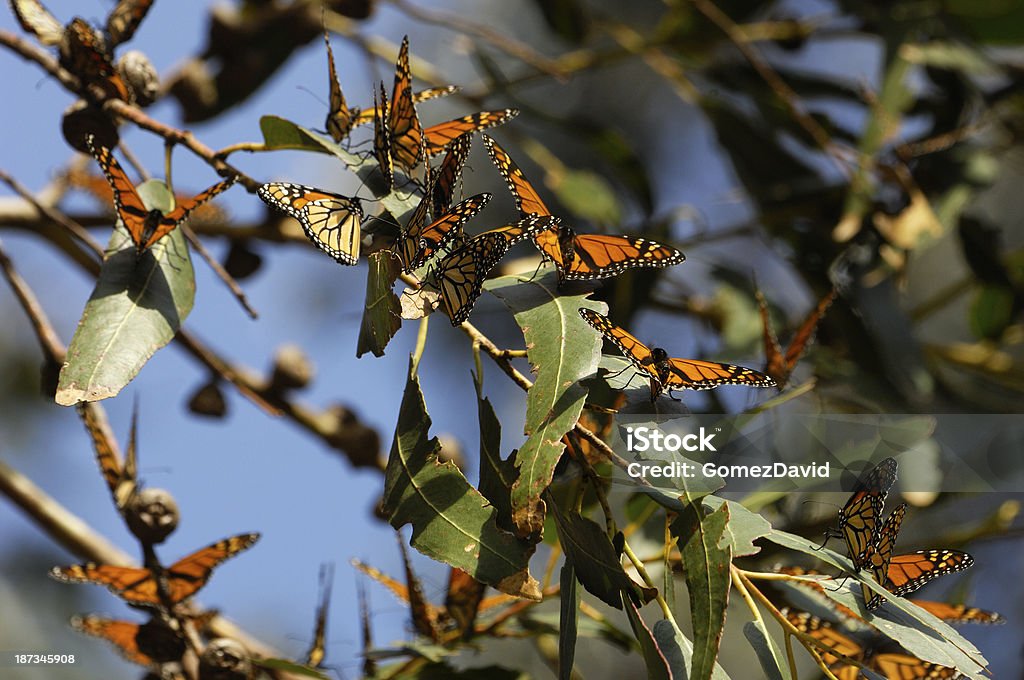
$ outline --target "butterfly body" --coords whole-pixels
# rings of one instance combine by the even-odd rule
[[[266,203],[286,213],[298,221],[307,237],[319,248],[343,265],[355,265],[358,261],[362,236],[361,227],[363,212],[359,199],[326,192],[313,187],[287,183],[267,183],[259,188],[258,195]]]

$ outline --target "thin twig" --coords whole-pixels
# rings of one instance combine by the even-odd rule
[[[247,297],[233,277],[210,254],[192,229],[187,224],[181,224],[177,227],[181,229],[187,240],[206,262],[218,277],[229,289],[235,298],[251,318],[255,320],[259,315],[249,302]]]

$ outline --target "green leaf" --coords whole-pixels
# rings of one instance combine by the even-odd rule
[[[314,136],[306,132],[305,128],[280,117],[271,115],[261,116],[259,123],[265,146],[272,150],[303,150],[320,153],[332,153],[331,149],[327,148]]]
[[[945,0],[946,9],[950,14],[957,15],[980,42],[995,45],[1019,45],[1024,39],[1024,0],[990,0],[986,2],[979,2],[975,0]]]
[[[516,477],[514,453],[507,459],[502,459],[500,450],[501,440],[501,428],[500,423],[489,400],[482,396],[482,386],[480,377],[476,376],[476,384],[478,403],[478,415],[480,426],[480,455],[479,490],[497,511],[497,523],[500,528],[509,532],[513,532],[511,498],[511,490]]]
[[[321,671],[298,663],[287,659],[271,658],[260,658],[252,660],[254,664],[261,667],[274,670],[278,670],[307,677],[317,678],[321,680],[330,680],[330,677]]]
[[[529,575],[527,566],[534,547],[497,528],[495,509],[465,478],[452,461],[441,462],[438,457],[439,445],[436,438],[428,438],[431,421],[427,412],[417,377],[410,362],[410,372],[400,408],[394,439],[386,470],[383,509],[393,527],[397,529],[407,524],[413,525],[412,546],[427,556],[463,570],[478,580],[511,595],[536,600],[541,598],[539,583]]]
[[[502,300],[513,312],[517,323],[524,332],[529,362],[537,373],[537,379],[528,395],[525,433],[529,437],[515,456],[520,475],[512,489],[513,520],[519,536],[540,535],[544,523],[544,504],[540,496],[549,485],[556,465],[564,449],[562,437],[578,422],[588,391],[579,381],[595,372],[599,360],[600,338],[580,316],[577,310],[581,307],[604,309],[604,304],[586,300],[589,289],[581,294],[559,294],[555,273],[549,270],[545,276],[531,278],[526,275],[507,276],[488,282],[485,288]]]
[[[383,356],[387,345],[401,327],[401,308],[399,300],[392,290],[393,285],[400,271],[400,265],[395,257],[388,251],[378,251],[368,257],[369,264],[365,306],[357,346],[357,359],[367,352],[371,352],[378,357]]]
[[[184,233],[177,228],[138,257],[135,246],[122,224],[118,222],[109,242],[96,285],[83,313],[67,353],[66,361],[60,373],[55,402],[67,406],[82,401],[95,401],[115,396],[131,381],[150,358],[173,338],[192,309],[195,293],[195,278]],[[159,209],[168,213],[173,207],[173,197],[163,182],[152,179],[139,186],[138,191],[147,209]]]
[[[578,615],[580,603],[580,595],[578,590],[576,577],[572,565],[567,561],[563,566],[560,573],[560,609],[559,632],[559,655],[558,676],[560,680],[571,680],[574,662],[578,625]]]
[[[653,628],[654,637],[669,665],[675,680],[685,680],[689,678],[693,648],[693,644],[679,629],[674,622],[666,619],[656,622]],[[712,680],[729,680],[729,676],[719,664],[715,661],[711,676]]]
[[[1013,321],[1015,297],[1012,289],[994,284],[982,285],[976,294],[971,304],[969,315],[970,330],[977,338],[998,340]]]
[[[731,554],[729,540],[725,533],[729,518],[729,508],[725,505],[705,517],[701,505],[694,502],[672,523],[673,533],[678,537],[690,599],[691,618],[694,628],[694,650],[690,677],[694,680],[704,680],[711,677],[719,648],[729,599]]]
[[[748,621],[744,626],[743,632],[757,655],[762,667],[766,680],[787,680],[791,677],[787,666],[781,662],[781,655],[774,642],[765,627],[763,621]]]
[[[602,527],[574,511],[563,513],[556,504],[551,505],[563,551],[567,560],[573,567],[576,577],[586,590],[610,606],[620,609],[622,601],[619,594],[624,592],[632,598],[647,602],[655,596],[656,590],[639,586],[629,578],[622,566],[619,555]]]
[[[673,680],[673,675],[666,659],[658,645],[652,633],[643,620],[639,611],[630,599],[623,594],[622,601],[632,629],[636,638],[639,642],[647,670],[647,676],[649,680]]]
[[[760,552],[760,547],[754,545],[753,541],[765,536],[772,530],[771,524],[760,515],[750,511],[740,504],[732,501],[725,500],[715,496],[705,496],[702,503],[711,510],[716,510],[724,504],[728,506],[729,516],[729,521],[726,526],[725,535],[729,543],[733,557],[751,556]]]

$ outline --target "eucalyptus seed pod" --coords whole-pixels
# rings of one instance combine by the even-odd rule
[[[188,407],[192,413],[213,418],[222,418],[226,415],[227,407],[224,395],[217,380],[214,380],[203,385],[195,391],[189,400]]]
[[[308,385],[314,376],[315,370],[310,360],[302,348],[295,345],[284,345],[276,352],[270,387],[271,392],[282,393],[289,390],[300,389]]]
[[[178,506],[168,491],[156,488],[146,488],[136,493],[130,500],[125,509],[125,518],[130,530],[139,540],[149,544],[157,544],[162,542],[177,528],[180,518]]]
[[[239,642],[228,638],[218,638],[211,641],[201,655],[199,662],[199,680],[246,680],[252,676],[253,668],[249,653]]]
[[[136,50],[131,50],[124,53],[117,63],[117,69],[122,78],[126,82],[133,94],[135,103],[139,106],[144,107],[154,102],[159,94],[159,77],[155,68],[149,59],[143,52]]]
[[[64,111],[62,121],[62,132],[65,139],[70,146],[83,153],[90,153],[84,139],[90,134],[94,135],[97,145],[113,149],[119,142],[119,134],[116,126],[108,115],[98,108],[89,104],[83,100],[78,100]]]

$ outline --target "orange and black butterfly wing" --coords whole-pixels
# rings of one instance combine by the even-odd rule
[[[419,248],[410,265],[413,270],[420,266],[454,237],[459,234],[463,225],[485,207],[492,195],[488,193],[482,193],[466,199],[455,206],[447,213],[423,228],[418,237]]]
[[[325,123],[328,134],[337,142],[341,142],[348,136],[353,127],[358,110],[350,109],[347,105],[338,78],[332,49],[328,33],[325,28],[324,36],[327,52],[329,79],[329,109]]]
[[[373,151],[384,179],[386,193],[390,192],[393,185],[394,168],[391,147],[391,136],[388,129],[389,105],[386,93],[382,84],[380,84],[379,98],[375,93],[374,102],[374,126]]]
[[[145,240],[142,246],[143,250],[150,248],[162,238],[175,229],[178,225],[187,220],[191,212],[232,186],[236,179],[232,177],[214,185],[197,195],[191,198],[177,200],[177,204],[174,210],[162,216],[156,221],[156,225]]]
[[[439,167],[433,174],[433,179],[428,185],[428,191],[430,198],[431,214],[436,218],[447,213],[462,177],[463,168],[471,147],[472,137],[468,133],[456,139],[449,145],[447,154]]]
[[[73,617],[70,622],[72,628],[81,633],[105,639],[114,645],[119,653],[127,660],[140,666],[149,667],[156,666],[156,661],[140,651],[136,638],[141,625],[129,621],[115,620],[94,615],[90,615],[82,617]]]
[[[53,46],[60,44],[64,34],[64,26],[37,0],[13,0],[10,4],[19,23],[25,31],[33,33],[43,44]]]
[[[916,551],[912,553],[896,555],[890,561],[884,584],[887,589],[900,597],[914,592],[925,584],[938,577],[970,568],[974,563],[973,557],[965,552],[950,550],[933,550]]]
[[[908,505],[904,503],[898,506],[886,519],[879,531],[877,537],[868,552],[865,566],[869,571],[873,579],[881,585],[885,585],[890,562],[892,558],[896,540]],[[872,611],[882,604],[884,597],[877,593],[862,583],[862,593],[868,610]]]
[[[453,325],[458,325],[467,319],[477,299],[481,294],[483,284],[489,272],[506,253],[509,246],[508,240],[499,234],[485,233],[475,237],[463,246],[448,254],[434,271],[432,278]]]
[[[417,92],[412,95],[413,103],[416,104],[436,98],[445,97],[458,92],[460,88],[458,86],[450,85],[430,88]],[[354,127],[372,123],[373,117],[377,112],[375,108],[373,109],[365,109],[359,110],[354,116]]]
[[[658,376],[653,367],[652,351],[634,336],[623,329],[612,324],[608,318],[593,310],[582,308],[578,310],[582,318],[602,334],[604,338],[616,346],[622,353],[636,368],[647,376],[656,380]]]
[[[561,275],[564,280],[590,280],[610,277],[632,268],[643,268],[666,267],[685,261],[685,255],[676,249],[641,237],[618,235],[587,235],[575,235],[571,250],[572,258],[568,257],[564,246],[560,248],[564,260],[559,269]],[[551,247],[543,247],[542,251],[550,253]]]
[[[912,599],[909,601],[949,624],[975,623],[980,624],[1002,624],[1007,621],[1000,613],[962,605],[957,605],[939,602]]]
[[[87,83],[99,86],[110,96],[131,102],[133,98],[130,90],[116,70],[106,41],[101,34],[81,18],[76,17],[64,30],[64,34],[60,44],[60,64]]]
[[[83,401],[76,408],[92,440],[97,461],[102,475],[118,508],[124,508],[139,486],[136,478],[135,449],[136,416],[133,410],[132,426],[128,449],[123,465],[120,453],[112,447],[116,442],[103,412],[93,404]]]
[[[257,532],[235,536],[218,541],[178,561],[166,570],[164,576],[168,595],[172,603],[179,603],[191,596],[205,585],[214,569],[224,561],[251,547],[261,537]]]
[[[500,110],[479,112],[431,126],[424,130],[424,137],[426,141],[426,155],[432,156],[440,153],[457,138],[464,134],[485,130],[505,123],[520,114],[517,109],[504,109]]]
[[[263,201],[295,218],[301,225],[306,236],[319,248],[344,266],[357,264],[361,243],[361,226],[363,211],[358,199],[322,191],[317,188],[287,183],[268,183],[259,187],[258,194]]]
[[[490,136],[483,135],[485,146],[493,162],[505,180],[514,199],[516,207],[524,216],[535,215],[547,216],[552,214],[532,185],[525,177],[521,170],[502,147],[495,142]]]
[[[943,680],[961,677],[956,669],[935,664],[906,654],[892,653],[875,655],[871,661],[871,667],[879,672],[888,680]]]
[[[106,30],[111,46],[115,46],[131,39],[153,3],[153,0],[120,0],[108,17],[106,23]]]
[[[823,298],[805,319],[792,338],[786,351],[784,359],[787,370],[791,372],[795,368],[796,364],[814,338],[818,326],[822,318],[837,296],[837,292],[833,289]]]
[[[769,309],[766,299],[760,290],[756,290],[755,295],[758,302],[761,320],[765,355],[765,365],[764,372],[773,377],[780,388],[788,381],[789,373],[787,369],[781,346],[771,322]]]
[[[857,660],[862,660],[865,650],[860,643],[836,629],[831,623],[806,612],[794,610],[785,607],[779,610],[796,629],[812,637],[837,654]],[[841,679],[857,677],[857,668],[841,661],[839,657],[826,651],[815,649],[825,664],[829,666],[840,664],[843,674],[836,674]],[[847,669],[853,669],[853,675],[846,675]]]
[[[894,458],[886,458],[873,468],[862,480],[858,480],[851,495],[839,512],[837,529],[828,531],[829,536],[841,535],[846,541],[851,558],[858,569],[866,565],[867,554],[876,537],[877,523],[881,517],[886,496],[896,479],[897,471],[897,464]]]
[[[667,370],[663,375],[663,384],[670,389],[685,389],[700,390],[709,389],[728,384],[746,385],[752,387],[775,387],[775,381],[770,377],[752,369],[737,365],[707,361],[677,358],[668,358],[667,363]]]
[[[451,567],[449,575],[449,579],[445,603],[445,607],[448,614],[455,623],[462,636],[467,637],[473,630],[476,618],[487,586],[459,568]]]
[[[105,147],[96,145],[94,137],[90,134],[86,138],[86,144],[99,164],[113,191],[115,210],[139,251],[144,250],[150,226],[159,217],[159,212],[147,210],[134,186],[114,156],[111,150]]]
[[[423,130],[419,122],[412,96],[411,75],[409,63],[409,43],[407,35],[403,40],[396,65],[395,82],[387,118],[391,144],[391,155],[395,164],[408,172],[416,168],[423,156],[424,142]]]
[[[322,565],[320,573],[320,601],[318,605],[315,623],[314,638],[310,648],[305,656],[305,665],[315,668],[320,667],[325,657],[327,615],[331,597],[331,593],[334,574],[332,565]]]
[[[68,567],[55,567],[49,572],[51,577],[64,582],[73,583],[90,583],[104,586],[130,603],[152,606],[160,605],[156,580],[150,570],[145,568],[87,563]]]

